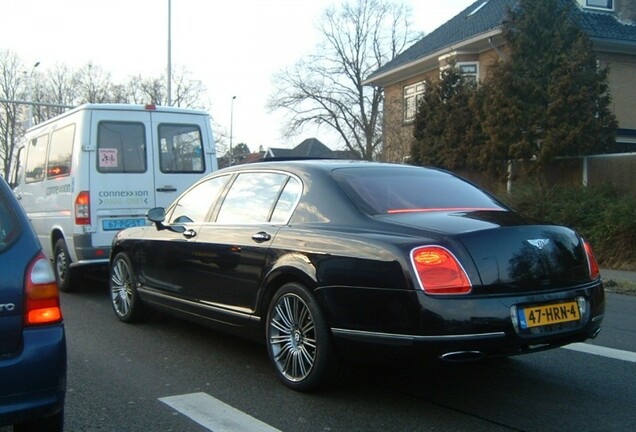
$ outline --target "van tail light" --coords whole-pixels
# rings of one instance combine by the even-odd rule
[[[88,191],[81,191],[78,195],[75,201],[75,225],[90,225],[91,221],[90,216],[90,195]]]
[[[472,285],[464,269],[454,255],[446,249],[440,246],[426,246],[414,249],[411,253],[411,259],[417,275],[421,288],[428,294],[434,295],[465,294],[469,293],[472,289]]]
[[[25,325],[30,326],[42,325],[58,323],[62,321],[62,316],[59,298],[59,293],[54,274],[50,262],[41,251],[31,262],[27,270],[25,288],[25,314],[24,312]]]
[[[590,277],[593,281],[600,277],[600,272],[599,267],[592,250],[591,247],[587,241],[584,241],[584,247],[586,252]]]

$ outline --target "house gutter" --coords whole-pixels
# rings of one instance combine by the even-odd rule
[[[363,85],[372,85],[385,86],[395,83],[419,74],[423,72],[419,66],[423,65],[434,60],[437,64],[439,58],[462,49],[464,47],[486,40],[490,45],[492,39],[503,31],[499,27],[489,31],[472,37],[425,56],[391,69],[378,75],[373,75],[362,82]],[[391,77],[397,76],[396,79]],[[411,68],[414,71],[410,72]]]

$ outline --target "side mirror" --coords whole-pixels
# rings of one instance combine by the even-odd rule
[[[165,209],[161,207],[157,207],[149,210],[146,217],[152,222],[154,223],[158,231],[161,231],[167,229],[174,232],[178,233],[182,233],[185,231],[185,227],[178,225],[166,225],[163,223],[165,220]]]

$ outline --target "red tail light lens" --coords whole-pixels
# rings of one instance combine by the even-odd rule
[[[587,257],[589,270],[591,279],[594,280],[598,279],[600,276],[600,272],[598,264],[592,251],[591,247],[588,242],[584,241],[584,245]]]
[[[58,289],[50,262],[41,251],[31,262],[26,274],[25,299],[25,324],[32,326],[58,323],[62,321],[62,315],[60,306]]]
[[[472,288],[471,283],[466,273],[461,265],[454,255],[446,249],[440,246],[427,246],[412,250],[411,258],[417,274],[422,289],[428,294],[438,295],[445,294],[466,294],[470,292]]]
[[[75,223],[78,225],[90,225],[91,221],[90,216],[90,195],[88,191],[83,191],[78,194],[75,203]]]

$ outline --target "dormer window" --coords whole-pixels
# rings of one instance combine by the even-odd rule
[[[613,0],[585,0],[585,7],[589,8],[605,10],[609,10],[609,11],[613,10]]]

